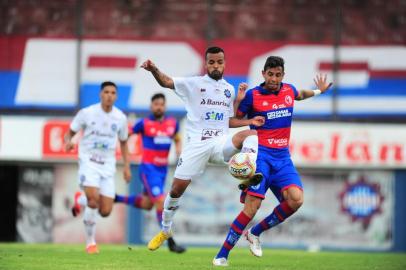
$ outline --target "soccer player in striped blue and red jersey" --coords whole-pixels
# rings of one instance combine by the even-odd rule
[[[314,81],[318,89],[314,90],[303,90],[297,91],[293,85],[282,82],[284,75],[284,61],[281,57],[269,56],[266,61],[262,73],[264,80],[262,84],[248,91],[238,107],[237,117],[242,118],[246,116],[250,118],[257,116],[265,116],[265,125],[258,127],[251,126],[251,130],[256,128],[258,136],[258,146],[257,173],[262,173],[264,177],[260,184],[246,188],[241,194],[241,202],[244,203],[244,208],[230,226],[229,232],[224,243],[212,263],[217,266],[227,266],[229,253],[240,237],[247,225],[254,217],[262,202],[268,189],[272,191],[280,203],[269,216],[245,232],[245,236],[249,243],[251,252],[254,256],[261,257],[262,253],[259,237],[261,233],[281,223],[299,209],[303,202],[303,187],[299,175],[292,162],[289,151],[289,143],[294,104],[294,100],[303,100],[325,92],[332,84],[326,82],[326,76],[317,75]]]
[[[139,177],[143,186],[143,193],[135,195],[126,196],[120,195],[116,195],[115,202],[125,203],[134,207],[144,209],[148,211],[155,207],[157,219],[160,227],[162,222],[163,203],[166,195],[164,191],[167,172],[168,156],[172,141],[175,141],[176,153],[179,157],[181,150],[181,142],[179,132],[179,123],[175,118],[165,116],[165,95],[158,93],[151,97],[151,115],[138,121],[132,128],[132,134],[141,134],[142,138],[143,150],[142,160],[139,169]],[[168,246],[170,251],[178,253],[184,252],[185,248],[176,244],[172,237],[168,239]]]

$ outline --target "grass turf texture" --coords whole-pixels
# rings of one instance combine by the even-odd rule
[[[145,246],[108,245],[100,244],[100,255],[89,255],[85,253],[83,245],[45,244],[14,244],[0,243],[0,269],[39,269],[44,270],[67,269],[71,270],[92,269],[132,269],[163,269],[167,270],[174,269],[180,270],[185,269],[213,269],[212,260],[218,248],[189,248],[185,254],[171,254],[165,246],[154,252],[149,251]],[[393,269],[406,269],[406,253],[368,253],[358,252],[354,253],[342,252],[323,252],[311,253],[304,251],[283,250],[265,249],[263,257],[259,258],[252,256],[247,248],[236,248],[231,252],[228,269],[251,269],[274,270],[281,269],[285,270],[294,269],[308,270],[323,269],[363,269],[367,270],[376,269],[388,270]]]

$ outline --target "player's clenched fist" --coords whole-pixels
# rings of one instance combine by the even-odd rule
[[[265,121],[265,117],[261,116],[256,116],[252,118],[251,121],[251,125],[253,125],[257,127],[259,127],[263,125],[264,125]]]
[[[141,67],[148,71],[152,71],[156,69],[156,67],[154,63],[149,59],[147,60],[146,61],[142,63]]]
[[[239,101],[243,100],[245,96],[246,91],[248,88],[248,84],[246,83],[240,83],[238,88],[237,97],[236,99]]]

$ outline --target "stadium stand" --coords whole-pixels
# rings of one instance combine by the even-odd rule
[[[52,37],[77,35],[79,26],[82,25],[82,32],[86,37],[168,39],[224,39],[229,38],[245,40],[270,40],[292,42],[306,42],[333,43],[338,36],[342,44],[397,44],[402,45],[406,43],[406,0],[385,0],[344,0],[339,2],[330,0],[212,0],[207,2],[195,0],[188,1],[166,0],[122,0],[118,1],[108,0],[94,1],[86,0],[58,0],[52,1],[30,0],[1,0],[0,5],[1,9],[0,26],[0,35],[36,35]],[[82,17],[75,15],[81,10]]]

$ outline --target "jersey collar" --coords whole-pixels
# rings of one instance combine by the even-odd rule
[[[259,91],[262,95],[272,95],[272,94],[277,96],[280,92],[284,85],[284,83],[281,83],[280,89],[277,91],[270,91],[264,88],[263,89],[264,83],[261,83],[260,85],[256,87],[257,91],[258,89]]]
[[[208,74],[205,74],[203,77],[207,80],[213,82],[223,82],[224,80],[224,78],[221,78],[221,79],[217,81],[208,76]]]
[[[155,117],[153,114],[150,114],[148,118],[150,119],[148,120],[155,121],[164,121],[166,117],[165,114],[161,120],[159,120],[156,118]]]

